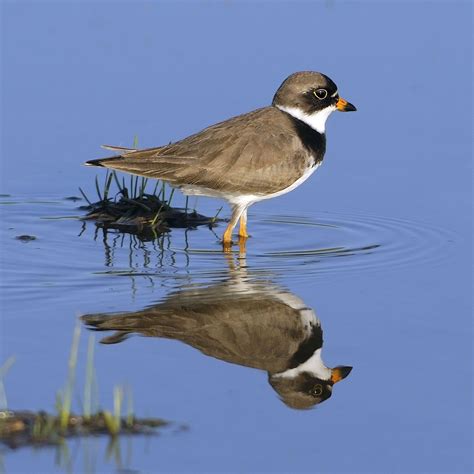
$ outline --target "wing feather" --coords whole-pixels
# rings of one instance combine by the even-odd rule
[[[268,194],[277,192],[289,186],[303,174],[308,165],[308,155],[302,152],[298,137],[292,128],[292,123],[286,114],[273,107],[267,107],[217,124],[178,142],[162,147],[136,151],[128,151],[116,157],[100,160],[94,160],[89,163],[152,178],[162,179],[176,186],[199,186],[219,191],[224,190],[229,193],[245,191],[250,194]]]

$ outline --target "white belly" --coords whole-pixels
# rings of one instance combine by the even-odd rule
[[[261,194],[243,194],[227,193],[223,190],[215,190],[195,185],[188,185],[180,186],[180,188],[184,194],[191,195],[199,195],[224,199],[228,201],[232,205],[243,206],[247,207],[258,201],[274,198],[292,191],[306,181],[314,172],[321,165],[322,161],[320,161],[312,166],[308,167],[302,176],[291,185],[284,189],[274,193],[265,195]]]

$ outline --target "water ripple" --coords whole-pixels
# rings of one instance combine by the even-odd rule
[[[14,211],[9,205],[3,209],[7,223],[14,230],[8,231],[7,224],[3,229],[11,255],[16,254],[15,261],[8,260],[12,274],[18,273],[18,281],[24,269],[18,266],[24,257],[24,264],[33,270],[37,268],[47,269],[45,275],[50,279],[61,275],[71,282],[86,281],[88,275],[148,277],[159,277],[165,279],[195,278],[222,279],[228,270],[229,256],[223,254],[219,239],[225,225],[211,230],[204,227],[190,231],[176,229],[152,242],[142,242],[134,236],[99,230],[90,222],[86,224],[63,218],[71,215],[76,206],[62,200],[36,207],[22,206]],[[246,245],[245,264],[255,273],[285,276],[294,279],[304,279],[311,275],[348,274],[417,266],[434,266],[449,258],[457,236],[439,226],[406,219],[330,211],[299,215],[258,213],[252,211],[250,222],[252,236]],[[12,239],[20,230],[39,236],[38,240],[18,254],[18,246]],[[236,245],[233,249],[233,257],[239,257],[239,250]],[[45,219],[53,216],[62,218],[58,220]],[[58,204],[63,208],[58,217]],[[13,212],[5,212],[9,207]]]
[[[402,219],[376,216],[338,213],[332,212],[310,216],[278,216],[264,218],[259,226],[268,235],[277,234],[278,238],[265,240],[265,246],[257,244],[255,256],[275,268],[288,270],[301,271],[298,267],[305,266],[304,273],[331,272],[342,271],[347,272],[407,266],[436,264],[449,257],[449,243],[454,241],[454,235],[445,229],[429,224]]]

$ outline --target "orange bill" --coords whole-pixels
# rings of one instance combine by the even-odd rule
[[[352,367],[348,366],[340,366],[333,369],[332,368],[331,381],[334,383],[336,383],[348,376],[352,369]]]
[[[336,108],[340,111],[346,112],[351,111],[355,111],[357,110],[355,106],[344,99],[343,98],[339,98],[336,104]]]

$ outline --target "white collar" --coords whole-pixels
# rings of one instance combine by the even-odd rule
[[[293,378],[297,376],[301,373],[306,372],[310,373],[319,379],[324,380],[330,380],[332,372],[330,368],[326,367],[324,363],[321,358],[321,348],[316,350],[312,356],[303,363],[296,367],[274,375],[274,376],[278,377]]]
[[[307,114],[299,108],[295,107],[288,107],[276,105],[277,108],[304,122],[313,129],[321,134],[325,134],[325,125],[326,121],[330,114],[336,110],[336,107],[333,105],[325,108],[312,114]]]

